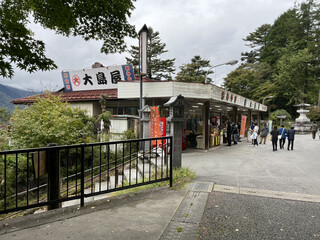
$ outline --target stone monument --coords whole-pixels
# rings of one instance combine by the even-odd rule
[[[306,113],[307,113],[310,111],[305,108],[311,106],[310,104],[303,103],[296,105],[293,106],[301,108],[296,111],[301,115],[296,119],[295,120],[294,127],[297,133],[303,134],[308,133],[310,133],[310,129],[312,125],[312,123],[308,117],[307,119]]]
[[[146,138],[150,138],[150,106],[146,105],[145,105],[141,111],[142,117],[141,119],[143,128],[143,133],[142,135],[144,139]],[[148,150],[150,146],[150,142],[149,141],[145,141],[143,145],[144,146],[144,150]],[[142,147],[141,148],[142,150]]]
[[[169,116],[167,119],[168,125],[170,125],[170,135],[173,136],[172,153],[173,168],[177,168],[181,167],[182,142],[182,137],[183,125],[186,120],[184,117],[184,110],[185,106],[189,106],[189,105],[185,100],[183,96],[179,95],[177,96],[171,97],[168,102],[164,104],[164,106],[168,106],[170,107]]]

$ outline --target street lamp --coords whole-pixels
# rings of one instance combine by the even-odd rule
[[[238,60],[231,60],[231,61],[224,63],[213,66],[209,68],[205,76],[205,83],[207,83],[207,76],[210,70],[219,66],[226,65],[234,65],[238,63]]]
[[[269,96],[265,97],[262,101],[262,105],[264,105],[264,101],[267,99],[273,98],[273,96]]]
[[[144,106],[143,91],[143,76],[147,74],[147,55],[148,35],[148,29],[146,25],[145,24],[139,32],[139,61],[140,81],[140,98],[139,103],[140,111],[139,115],[140,119],[140,138],[143,138],[143,125],[141,120],[142,118],[142,110]]]
[[[273,98],[275,96],[268,96],[264,98],[263,97],[262,104],[263,105],[264,105],[264,101],[267,99]],[[268,116],[270,116],[270,110],[267,105]]]

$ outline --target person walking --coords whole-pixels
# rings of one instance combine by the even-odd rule
[[[280,129],[279,127],[279,131],[280,135],[279,133],[280,138],[279,141],[280,149],[284,149],[285,140],[287,136],[287,132],[286,127],[285,129],[283,124],[282,124]]]
[[[262,144],[262,140],[264,144],[266,143],[266,139],[269,132],[269,131],[267,126],[264,122],[263,127],[261,130],[260,144]]]
[[[277,145],[279,132],[276,125],[270,133],[272,137],[272,141],[273,151],[277,151]]]
[[[234,122],[233,121],[232,128],[233,134],[233,138],[234,144],[237,144],[238,140],[238,125]]]
[[[254,141],[253,146],[257,145],[258,147],[258,136],[259,128],[257,124],[258,123],[254,123],[254,127],[253,131],[252,138]]]
[[[232,126],[229,120],[227,123],[227,144],[228,142],[227,146],[231,146],[231,140],[232,130]]]
[[[290,130],[289,129],[287,134],[288,142],[288,148],[287,148],[289,152],[290,144],[291,146],[291,150],[293,150],[293,146],[295,135],[295,131],[293,125]]]
[[[317,130],[317,125],[314,123],[313,123],[310,129],[312,133],[312,138],[315,139]]]
[[[250,132],[250,136],[252,143],[253,146],[254,144],[254,139],[252,139],[251,135],[252,137],[254,130],[253,132],[255,125],[254,127],[254,123],[253,122],[250,126],[250,130],[249,128]]]

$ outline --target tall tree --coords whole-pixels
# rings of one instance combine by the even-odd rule
[[[272,102],[276,107],[285,109],[292,114],[296,112],[292,105],[304,101],[316,105],[318,97],[318,103],[320,106],[320,44],[320,5],[318,0],[306,0],[306,1],[288,10],[279,16],[271,26],[263,25],[244,39],[248,46],[251,47],[251,51],[242,54],[245,65],[240,67],[226,77],[226,86],[245,95],[251,95],[253,99],[258,101],[269,95],[273,95]],[[248,63],[267,64],[271,69],[271,74],[268,74],[264,81],[257,81],[256,73],[260,72],[251,67]],[[237,89],[237,85],[242,87]],[[250,89],[246,93],[245,89]]]
[[[306,102],[316,104],[317,98],[317,80],[315,77],[315,72],[314,67],[312,63],[313,57],[307,48],[303,49],[304,50],[293,51],[289,47],[284,53],[277,63],[278,72],[275,76],[275,82],[278,91],[278,95],[285,97],[288,106],[302,102]]]
[[[258,62],[253,64],[247,63],[240,66],[235,70],[228,74],[229,75],[225,78],[224,87],[228,90],[237,93],[245,97],[257,100],[262,100],[266,93],[266,90],[269,91],[273,89],[269,84],[268,80],[269,80],[272,74],[272,70],[270,66],[266,63],[260,63]],[[268,88],[265,88],[264,85],[268,85]]]
[[[269,63],[272,67],[280,59],[283,54],[283,50],[293,41],[300,49],[306,48],[306,40],[303,27],[302,27],[299,16],[299,10],[296,8],[292,8],[287,11],[280,16],[274,23],[270,29],[266,37],[266,43],[264,48],[262,49],[260,59],[261,57],[261,61]]]
[[[147,51],[148,65],[148,76],[150,79],[163,80],[172,80],[172,75],[175,71],[174,64],[176,58],[170,59],[166,59],[164,60],[159,57],[169,50],[165,50],[166,44],[162,42],[159,35],[161,34],[157,31],[154,31],[152,27],[148,27],[148,47]],[[139,46],[131,45],[131,49],[127,51],[131,54],[131,58],[126,58],[127,63],[133,65],[134,67],[135,74],[139,75]]]
[[[243,39],[246,43],[245,45],[251,48],[252,49],[248,52],[241,53],[242,57],[241,60],[246,62],[247,63],[255,63],[259,61],[260,61],[261,50],[265,47],[266,43],[266,37],[271,27],[271,25],[267,24],[265,24],[257,28],[255,32],[251,33],[245,38]]]
[[[136,33],[134,27],[127,22],[127,18],[131,16],[131,11],[134,9],[133,0],[115,0],[111,1],[97,0],[78,1],[68,0],[63,1],[59,0],[2,0],[0,4],[0,76],[11,78],[14,73],[13,66],[15,65],[20,69],[24,70],[31,73],[40,70],[51,70],[57,67],[52,60],[45,56],[45,44],[43,41],[34,39],[33,33],[28,27],[31,17],[38,23],[45,28],[53,30],[58,34],[66,36],[80,36],[85,40],[103,40],[103,44],[100,51],[106,53],[124,52],[126,47],[124,40],[125,37],[135,37]]]
[[[3,123],[8,123],[8,122],[10,118],[10,113],[6,108],[0,107],[0,124]]]
[[[214,72],[210,70],[209,72],[204,68],[208,68],[211,67],[210,62],[210,60],[208,60],[202,59],[198,54],[191,59],[191,63],[185,64],[183,64],[180,68],[180,73],[179,71],[176,77],[176,81],[185,82],[195,82],[204,83],[205,81],[206,75],[212,74]],[[207,77],[208,82],[212,82],[212,79],[208,77],[208,79]]]

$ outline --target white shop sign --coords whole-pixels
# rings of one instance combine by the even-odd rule
[[[118,80],[130,81],[134,81],[135,79],[132,65],[118,65],[116,66],[103,67],[99,68],[87,69],[71,71],[62,71],[62,76],[65,88],[65,91],[69,92],[72,91],[97,90],[102,89],[118,89]]]

